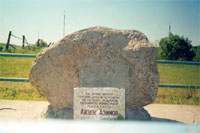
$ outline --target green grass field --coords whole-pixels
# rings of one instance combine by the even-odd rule
[[[176,84],[193,85],[200,85],[200,66],[195,65],[191,65],[173,64],[159,64],[159,67],[158,67],[160,75],[160,83],[167,84]]]
[[[173,64],[159,64],[160,82],[160,83],[167,84],[174,84],[195,85],[199,85],[200,83],[200,66],[189,65]],[[157,97],[155,103],[177,104],[181,104],[200,105],[200,89],[180,88],[159,88],[158,91]],[[18,82],[12,82],[0,81],[0,99],[7,99],[34,100],[45,100],[45,97],[43,95],[39,94],[37,90],[30,85],[30,83]],[[7,77],[24,78],[28,78],[28,74],[31,67],[31,64],[34,59],[33,58],[29,58],[7,57],[0,57],[0,77]],[[38,50],[34,51],[29,50],[25,52],[24,52],[22,48],[18,48],[21,53],[30,53],[34,54],[38,52]]]
[[[192,85],[196,85],[194,86],[200,85],[200,66],[191,65],[173,64],[159,64],[158,67],[159,72],[160,76],[160,83],[165,84],[175,84]],[[200,89],[184,88],[161,88],[161,86],[158,90],[157,97],[155,103],[177,104],[185,104],[196,105],[200,105]]]
[[[20,100],[46,100],[44,96],[38,92],[35,88],[33,88],[29,82],[14,82],[0,81],[0,99],[4,99],[15,100],[15,99]],[[0,77],[4,77],[23,78],[28,78],[28,74],[31,67],[31,64],[34,60],[34,58],[29,58],[9,57],[0,57]],[[12,47],[11,46],[7,52],[5,49],[5,45],[1,44],[0,43],[0,47],[4,48],[0,52],[1,53],[15,53],[32,54],[36,54],[43,49],[45,48],[43,47],[37,47],[33,45],[27,46],[24,47],[26,48],[18,47],[19,46],[15,47],[17,49],[15,49]]]

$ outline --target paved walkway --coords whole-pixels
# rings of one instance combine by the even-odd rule
[[[152,104],[145,107],[153,118],[154,121],[176,121],[186,123],[196,123],[200,124],[200,106],[190,105],[179,105],[159,104]],[[41,112],[45,111],[46,110],[49,103],[44,101],[32,101],[14,100],[0,100],[0,119],[8,119],[6,118],[15,119],[41,119]]]
[[[185,123],[196,123],[200,124],[200,106],[194,105],[183,105],[165,104],[151,104],[145,107],[145,109],[148,110],[148,111],[153,118],[154,116],[154,119],[159,120],[159,117],[160,118],[167,119],[175,121],[177,121]],[[160,119],[161,120],[163,119]]]

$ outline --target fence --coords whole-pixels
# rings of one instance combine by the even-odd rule
[[[158,60],[157,63],[164,64],[178,64],[193,65],[200,65],[200,62],[196,62],[184,61],[170,61],[162,60]],[[178,88],[193,88],[200,89],[200,85],[196,86],[192,85],[186,85],[170,84],[159,84],[159,87],[163,87]],[[37,55],[29,54],[14,54],[4,53],[0,53],[0,56],[11,57],[18,57],[31,58],[35,58],[36,56]],[[8,78],[0,77],[0,81],[6,81],[21,82],[29,82],[29,79],[27,78]]]
[[[12,31],[9,31],[8,38],[6,45],[6,49],[8,50],[9,46],[12,46],[14,49],[15,47],[10,44],[11,37],[15,37],[14,38],[22,41],[22,46],[23,48],[25,44],[31,44],[29,43],[28,43],[27,39],[24,34],[23,36],[22,34],[22,38],[17,36],[12,33]],[[38,38],[38,40],[39,40],[39,39]],[[33,43],[32,42],[32,44],[33,44]]]

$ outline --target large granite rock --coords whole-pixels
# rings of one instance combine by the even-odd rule
[[[94,27],[86,29],[68,35],[59,41],[54,45],[46,49],[39,53],[36,59],[33,63],[29,76],[31,84],[40,92],[45,95],[46,99],[50,102],[49,108],[55,112],[60,110],[73,108],[73,88],[80,87],[117,87],[126,89],[126,108],[128,109],[142,107],[153,102],[156,96],[159,78],[155,53],[155,49],[149,42],[146,36],[141,32],[133,30],[117,30],[104,27]]]

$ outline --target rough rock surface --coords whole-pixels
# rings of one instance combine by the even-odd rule
[[[126,90],[126,108],[142,107],[153,102],[156,96],[159,81],[159,77],[155,55],[155,49],[148,41],[147,37],[141,32],[133,30],[117,30],[104,27],[94,27],[86,29],[68,35],[59,41],[54,45],[46,49],[39,53],[36,59],[33,63],[29,76],[31,84],[40,92],[45,95],[46,98],[50,103],[51,108],[55,111],[61,110],[65,108],[73,108],[73,88],[80,87],[124,87]]]

